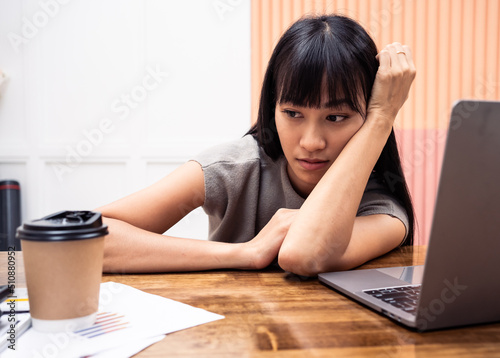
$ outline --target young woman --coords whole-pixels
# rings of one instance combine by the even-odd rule
[[[301,275],[314,276],[321,272],[350,269],[390,251],[399,245],[410,245],[413,240],[413,210],[402,170],[392,127],[396,116],[407,97],[415,72],[410,49],[395,42],[378,53],[374,42],[360,25],[348,18],[339,15],[302,18],[291,26],[281,38],[271,57],[263,83],[257,122],[243,138],[211,149],[188,162],[152,186],[99,209],[108,223],[110,234],[105,238],[104,270],[110,272],[195,271],[221,268],[258,269],[266,267],[276,259],[283,269]],[[209,216],[209,241],[169,237],[162,234],[189,212],[201,205]]]

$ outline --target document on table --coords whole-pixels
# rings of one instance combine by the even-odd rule
[[[17,339],[15,350],[8,349],[2,353],[2,357],[82,357],[89,356],[99,358],[114,357],[130,357],[150,345],[162,339],[166,334],[225,318],[220,315],[172,300],[144,292],[126,285],[113,282],[101,283],[98,317],[95,324],[90,328],[74,332],[52,333],[42,333],[30,329]]]

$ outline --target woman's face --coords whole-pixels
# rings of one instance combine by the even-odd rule
[[[325,100],[320,108],[302,107],[287,103],[280,103],[276,105],[275,117],[277,129],[282,148],[287,161],[287,172],[293,187],[302,197],[307,197],[336,159],[352,136],[359,130],[364,121],[362,115],[352,109],[346,104],[341,104],[334,107],[328,107]]]

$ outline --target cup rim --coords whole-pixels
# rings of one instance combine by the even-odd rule
[[[91,239],[103,236],[109,233],[107,225],[102,223],[101,213],[89,211],[60,211],[37,220],[30,221],[17,228],[16,237],[21,240],[44,241],[65,241]]]

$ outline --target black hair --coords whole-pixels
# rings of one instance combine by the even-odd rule
[[[365,108],[367,108],[379,63],[376,57],[378,50],[373,40],[357,22],[347,17],[338,15],[324,15],[312,17],[304,17],[293,24],[283,35],[277,44],[272,54],[264,77],[260,99],[257,121],[247,134],[252,134],[268,155],[275,160],[282,156],[283,152],[275,124],[275,108],[277,103],[287,102],[299,106],[320,108],[325,90],[328,96],[328,107],[342,102],[366,118]],[[409,219],[408,233],[403,245],[412,245],[414,236],[414,210],[401,163],[393,129],[374,168],[387,187],[406,209]]]

